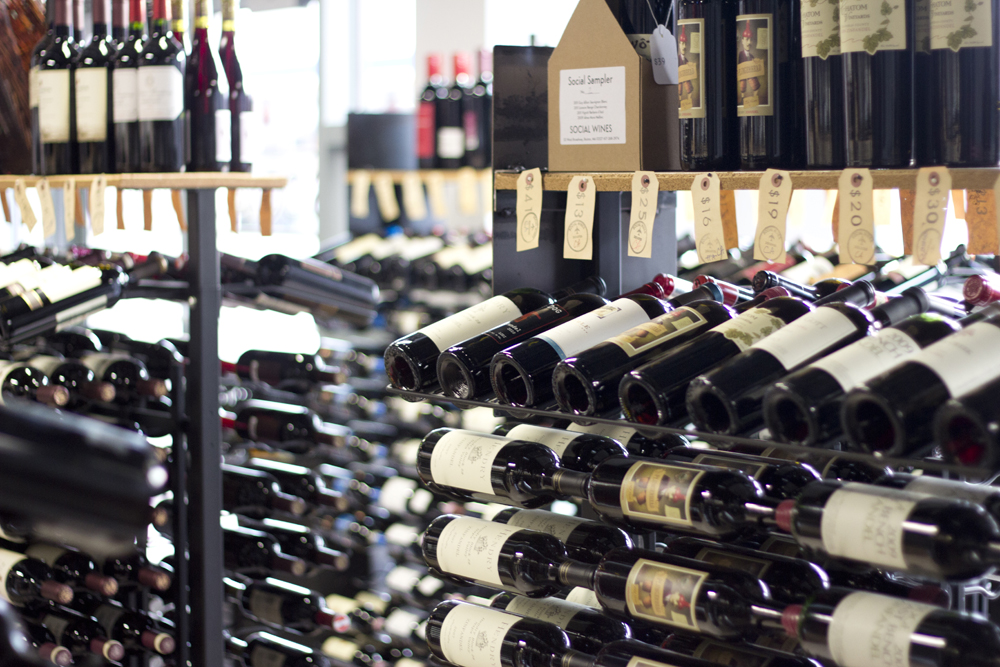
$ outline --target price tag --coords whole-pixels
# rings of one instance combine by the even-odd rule
[[[64,201],[64,220],[68,225],[69,221],[77,219],[77,191],[75,179],[67,179],[64,183],[63,195]],[[85,221],[79,221],[76,223],[80,226],[85,226]]]
[[[262,195],[259,216],[261,235],[265,237],[272,235],[272,218],[271,195],[271,189],[266,188],[262,190]]]
[[[694,213],[696,246],[699,262],[704,263],[719,261],[727,257],[724,245],[724,232],[720,209],[720,192],[718,175],[713,173],[696,174],[691,189]]]
[[[635,257],[651,258],[653,230],[657,208],[658,196],[658,180],[655,172],[647,171],[637,171],[632,177],[632,202],[630,216],[628,239],[628,256]]]
[[[144,231],[151,231],[153,218],[152,207],[153,190],[146,189],[142,190],[144,225]]]
[[[966,194],[964,190],[951,190],[951,195],[955,219],[962,220],[966,220],[967,213],[966,198]]]
[[[731,190],[722,190],[720,193],[720,211],[723,229],[723,243],[726,250],[739,247],[739,241],[736,210],[735,192]]]
[[[464,215],[475,215],[478,211],[478,190],[475,170],[471,167],[464,167],[458,170],[457,177],[459,210]]]
[[[516,252],[537,248],[539,243],[540,216],[542,209],[543,188],[542,177],[540,169],[537,168],[520,172],[516,186],[516,214],[517,218],[516,231]]]
[[[187,225],[183,207],[181,191],[175,189],[171,191],[171,199],[173,208],[181,231],[186,233],[187,229]],[[238,231],[236,208],[236,189],[229,189],[227,195],[232,231]]]
[[[856,169],[851,168],[843,171],[839,179],[839,221],[838,246],[841,263],[870,264],[874,258],[874,226],[873,213],[872,178],[869,169]]]
[[[352,217],[359,218],[366,218],[370,215],[369,200],[369,193],[371,185],[371,173],[366,170],[358,170],[353,173],[351,187],[351,202],[350,213]]]
[[[427,219],[427,209],[423,184],[418,173],[410,171],[403,176],[402,183],[402,192],[403,206],[407,216],[410,220],[417,221]]]
[[[909,190],[899,189],[901,226],[903,242],[903,253],[906,255],[912,255],[912,246],[914,215],[914,208],[916,193],[914,190]]]
[[[43,178],[37,182],[36,187],[40,202],[44,237],[49,238],[56,234],[57,229],[54,205],[51,192],[51,188],[47,179]]]
[[[576,259],[589,260],[593,258],[592,233],[595,203],[596,199],[596,188],[591,177],[587,176],[576,176],[571,179],[567,192],[567,204],[565,220],[563,258],[568,259]]]
[[[391,174],[387,172],[376,172],[373,177],[373,184],[377,203],[381,217],[384,222],[390,222],[398,219],[400,215],[400,211]]]
[[[837,190],[827,190],[824,206],[824,211],[822,220],[828,224],[832,232],[832,238],[836,243],[839,220],[839,194]]]
[[[662,85],[678,85],[678,55],[676,39],[664,25],[658,25],[652,34],[650,47],[653,75],[656,83]]]
[[[996,201],[994,190],[968,190],[968,196],[966,216],[969,239],[967,251],[970,255],[991,255],[1000,253],[1000,234],[998,228]]]
[[[2,205],[2,210],[4,217],[4,222],[11,222],[11,215],[8,201],[7,199],[6,188],[0,188],[0,205]]]
[[[787,214],[791,199],[792,185],[790,174],[786,171],[769,169],[760,177],[758,195],[758,218],[754,244],[754,259],[775,262],[786,262],[785,242]]]
[[[92,182],[90,188],[88,201],[92,232],[95,236],[103,233],[104,229],[105,203],[106,179],[104,175],[98,175]]]
[[[37,219],[28,199],[26,186],[23,179],[16,179],[14,186],[14,192],[15,202],[20,210],[22,220],[30,232],[37,223]]]
[[[121,187],[116,187],[116,207],[117,229],[121,230],[125,230],[123,207],[123,191]]]
[[[940,248],[944,229],[951,178],[946,167],[925,167],[918,170],[914,214],[913,243],[913,256],[917,263],[928,265],[936,265],[941,259]]]
[[[425,180],[432,216],[437,219],[444,219],[448,217],[449,211],[445,195],[444,178],[442,174],[436,170],[426,175]]]

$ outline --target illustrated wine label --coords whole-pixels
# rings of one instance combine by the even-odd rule
[[[768,469],[768,464],[734,459],[707,454],[702,454],[693,459],[694,463],[714,466],[732,470],[737,470],[743,472],[756,479],[764,472]]]
[[[905,491],[962,500],[966,500],[979,504],[985,503],[997,490],[991,485],[984,485],[968,483],[962,483],[926,475],[920,475],[904,486]]]
[[[397,608],[386,617],[383,628],[389,634],[397,637],[406,638],[410,636],[422,620],[418,615],[400,608]]]
[[[747,572],[758,578],[762,577],[769,570],[772,563],[766,560],[740,554],[736,554],[710,548],[703,548],[694,558],[703,562],[715,564]]]
[[[768,309],[754,308],[743,313],[738,316],[715,327],[711,330],[719,333],[736,344],[740,351],[744,351],[760,340],[786,326],[786,322],[772,314]]]
[[[631,299],[622,298],[556,327],[535,337],[549,343],[562,360],[650,319],[640,305]]]
[[[702,571],[665,564],[645,559],[638,559],[632,568],[626,582],[625,596],[628,609],[633,617],[649,620],[655,623],[663,623],[697,632],[699,628],[694,606],[701,586],[708,575]]]
[[[898,0],[842,0],[839,5],[840,31],[840,47],[842,53],[865,52],[871,54],[886,50],[903,50],[907,48],[906,25],[906,3]]]
[[[694,652],[693,657],[700,658],[716,664],[732,667],[764,667],[771,658],[767,656],[757,655],[748,651],[737,649],[733,644],[724,644],[707,640],[700,643]]]
[[[706,118],[705,95],[705,74],[703,37],[705,33],[703,18],[694,19],[678,19],[677,25],[680,32],[677,38],[678,48],[678,70],[679,118]]]
[[[756,116],[773,116],[773,98],[776,91],[772,90],[773,84],[773,49],[772,32],[773,14],[751,14],[737,16],[736,36],[737,48],[737,117]]]
[[[704,471],[692,470],[661,463],[641,462],[633,465],[627,472],[621,484],[620,505],[625,516],[634,516],[659,523],[688,526],[693,524],[690,514],[691,497],[697,483]]]
[[[913,12],[914,14],[914,49],[916,53],[929,54],[931,50],[930,11],[931,0],[915,0]]]
[[[70,136],[70,70],[39,70],[37,75],[38,91],[39,129],[42,143],[58,143],[69,142]]]
[[[429,338],[441,352],[455,344],[521,316],[521,311],[509,298],[502,296],[495,296],[483,302],[421,329],[420,332]]]
[[[903,553],[904,523],[922,496],[917,494],[856,483],[848,483],[833,493],[824,505],[821,522],[821,540],[825,551],[832,555],[871,563],[877,566],[899,569],[904,569],[908,566]]]
[[[582,524],[593,523],[585,519],[580,519],[542,510],[518,510],[508,520],[506,525],[542,532],[556,537],[565,542],[573,531]]]
[[[826,349],[858,331],[857,326],[844,314],[832,308],[821,307],[804,315],[779,331],[755,343],[752,347],[769,352],[786,370],[790,370]]]
[[[437,557],[441,570],[449,574],[479,581],[498,588],[506,588],[499,574],[499,557],[501,549],[508,538],[522,529],[518,527],[468,518],[458,518],[449,522],[442,531],[437,544]]]
[[[631,357],[660,345],[682,334],[707,323],[706,318],[696,310],[686,307],[681,307],[630,329],[607,340],[614,344]]]
[[[911,637],[925,617],[939,608],[934,606],[872,593],[859,592],[852,593],[841,600],[834,611],[827,633],[828,649],[835,662],[842,667],[893,667],[910,664]]]
[[[963,48],[992,46],[992,2],[973,0],[933,0],[929,5],[930,49],[950,49],[956,52]]]
[[[475,665],[479,667],[502,667],[501,652],[504,638],[511,627],[520,620],[520,617],[497,610],[470,604],[460,604],[450,610],[442,624],[440,634],[440,645],[446,659],[456,665]]]
[[[824,60],[831,56],[841,55],[839,15],[839,0],[801,0],[800,17],[802,52],[802,57],[818,57]]]
[[[138,120],[143,121],[172,121],[180,117],[184,110],[183,75],[177,68],[171,65],[141,67],[137,69]]]
[[[11,599],[7,584],[6,583],[11,570],[19,563],[25,559],[25,555],[4,549],[0,549],[0,597],[13,604],[18,604],[15,600]]]
[[[544,445],[561,457],[569,445],[582,434],[527,424],[520,424],[512,429],[506,434],[507,438],[532,442]]]
[[[250,593],[248,604],[250,612],[259,619],[266,622],[282,625],[283,621],[282,614],[283,598],[275,594],[259,590],[254,590]]]
[[[74,72],[76,101],[75,99],[77,142],[101,142],[107,140],[108,114],[108,70],[104,67],[93,67],[89,68],[79,68]]]
[[[953,398],[975,390],[993,379],[997,376],[998,370],[994,364],[983,363],[983,359],[991,358],[1000,347],[1000,327],[986,322],[979,322],[950,335],[926,348],[912,359],[933,370],[944,383]]]
[[[435,483],[460,489],[492,495],[494,491],[491,480],[492,466],[494,459],[501,449],[509,444],[510,440],[504,437],[483,434],[470,431],[453,430],[440,438],[433,448],[430,465],[432,478]]]
[[[527,313],[501,326],[484,333],[496,342],[502,344],[506,343],[517,336],[522,338],[531,334],[556,325],[572,318],[570,312],[564,307],[558,304],[552,304],[541,309]]]
[[[417,481],[401,477],[393,477],[386,481],[380,490],[376,505],[396,514],[404,514],[408,512],[408,507],[407,503],[412,496],[417,487]]]
[[[574,432],[585,433],[607,437],[615,440],[625,446],[637,432],[634,428],[616,426],[609,424],[594,424],[588,425],[573,423],[566,429]]]
[[[910,336],[896,329],[889,328],[881,331],[878,335],[864,338],[840,350],[813,363],[810,367],[822,370],[830,374],[838,383],[845,392],[886,371],[919,352],[921,348]]]

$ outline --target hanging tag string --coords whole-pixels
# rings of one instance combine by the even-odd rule
[[[662,25],[667,26],[670,22],[674,9],[674,5],[677,0],[672,0],[665,19]],[[653,18],[657,25],[660,25],[660,23],[653,8],[650,0],[646,0],[648,7]]]

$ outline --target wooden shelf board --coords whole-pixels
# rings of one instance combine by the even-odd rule
[[[348,183],[353,183],[355,175],[360,171],[366,171],[373,175],[376,174],[388,173],[395,184],[401,184],[405,176],[412,174],[417,174],[421,180],[426,180],[428,176],[435,174],[441,175],[444,180],[457,180],[461,169],[419,170],[381,170],[377,169],[365,170],[353,169],[348,171],[347,177]],[[490,169],[473,169],[477,178],[481,178],[486,174],[490,173]]]
[[[287,177],[275,176],[259,176],[247,173],[202,172],[190,173],[150,173],[128,174],[104,174],[108,186],[130,189],[150,190],[155,189],[190,189],[239,188],[272,189],[284,187],[288,181]],[[51,187],[62,187],[68,181],[74,181],[79,187],[88,187],[97,175],[87,175],[55,175],[47,177]],[[0,188],[12,188],[17,180],[24,180],[26,186],[35,186],[42,177],[31,175],[0,175]]]

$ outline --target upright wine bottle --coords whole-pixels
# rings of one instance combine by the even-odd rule
[[[32,134],[38,138],[34,140],[39,147],[39,162],[36,166],[36,172],[41,175],[66,174],[76,173],[73,149],[75,122],[73,111],[73,88],[71,79],[73,63],[80,51],[72,36],[73,22],[70,0],[54,0],[54,22],[51,40],[45,37],[32,55],[31,65],[34,76],[37,104],[37,116],[33,116]]]
[[[841,54],[840,13],[839,0],[820,0],[802,5],[800,11],[803,87],[805,118],[805,164],[810,168],[840,169],[845,165],[844,112],[844,84]]]
[[[138,96],[138,67],[145,44],[145,0],[128,0],[128,4],[121,4],[121,20],[128,29],[127,38],[121,42],[111,61],[112,93],[111,113],[113,124],[114,170],[123,173],[139,171],[140,158],[139,151]]]
[[[472,116],[465,116],[466,126],[466,152],[465,159],[466,165],[479,169],[487,168],[491,165],[492,151],[492,83],[493,79],[492,64],[493,52],[488,49],[481,49],[478,53],[479,76],[467,96],[468,110],[474,112],[476,140],[470,142],[470,136]]]
[[[80,174],[112,172],[113,158],[113,135],[112,113],[113,95],[111,62],[115,56],[116,45],[109,33],[111,17],[111,0],[97,0],[92,3],[93,31],[92,41],[84,46],[76,57],[74,74],[75,92],[75,122],[79,169]]]
[[[185,153],[184,104],[184,87],[185,55],[180,45],[173,37],[170,28],[170,6],[167,0],[153,0],[153,26],[149,39],[145,41],[140,55],[137,78],[140,172],[177,172],[183,170]]]
[[[188,33],[187,6],[185,0],[171,0],[171,12],[172,16],[171,25],[171,29],[175,38],[181,46],[185,53],[190,53],[190,43],[187,37]]]
[[[596,654],[604,644],[614,641],[628,639],[632,636],[631,628],[622,621],[605,616],[602,612],[586,606],[554,598],[535,599],[501,592],[490,600],[490,607],[503,610],[509,613],[554,624],[563,630],[569,638],[571,649],[585,653]]]
[[[463,164],[465,149],[465,134],[463,114],[463,100],[465,96],[465,87],[457,81],[460,72],[455,70],[456,81],[449,87],[443,86],[436,91],[437,96],[436,111],[436,158],[437,168],[448,169],[459,169]],[[465,71],[465,81],[468,82],[468,75]]]
[[[418,102],[417,115],[417,153],[419,168],[424,169],[432,169],[437,166],[436,155],[436,145],[437,101],[439,91],[445,90],[443,76],[441,71],[442,61],[440,54],[428,54],[427,59],[427,85],[422,92]]]
[[[494,434],[501,435],[511,439],[537,443],[546,446],[558,455],[561,467],[582,472],[591,472],[601,461],[614,456],[628,457],[628,452],[623,445],[613,439],[596,435],[576,433],[568,431],[525,424],[507,424],[494,429]]]
[[[1000,380],[995,380],[974,391],[966,394],[959,399],[951,399],[936,411],[933,427],[935,441],[942,450],[945,460],[970,466],[992,467],[1000,458],[1000,406],[995,399],[1000,388]]]
[[[229,98],[228,103],[229,119],[231,130],[231,155],[230,172],[250,172],[256,157],[254,147],[257,141],[256,135],[259,130],[254,110],[252,97],[245,91],[242,71],[235,43],[235,20],[240,0],[224,0],[222,6],[223,22],[219,53],[228,81]]]
[[[188,171],[216,171],[227,170],[231,161],[231,118],[228,79],[215,51],[209,41],[209,17],[214,11],[207,0],[195,0],[195,28],[192,40],[192,46],[184,72],[185,107],[188,118]]]
[[[669,4],[663,0],[624,0],[618,8],[618,15],[619,23],[636,52],[647,60],[651,60],[651,50],[652,34],[658,25],[663,24],[667,18]]]
[[[542,510],[527,510],[508,508],[501,511],[492,517],[492,521],[553,535],[563,542],[571,559],[587,563],[598,563],[605,553],[616,548],[633,548],[632,540],[623,530],[594,521],[554,513]]]

